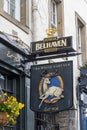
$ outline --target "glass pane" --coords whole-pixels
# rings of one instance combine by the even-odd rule
[[[0,87],[3,89],[5,89],[5,78],[0,72]]]
[[[12,5],[11,4],[10,11],[10,15],[13,17],[15,17],[15,7]]]
[[[4,8],[3,6],[4,10],[5,11],[8,13],[9,13],[9,0],[4,0],[4,5],[3,3]]]
[[[15,0],[10,0],[10,15],[13,17],[15,17]]]
[[[56,8],[56,2],[54,1],[52,1],[52,22],[55,26],[56,22],[57,17],[56,19],[57,16],[56,15],[56,10],[57,6]]]
[[[57,4],[53,3],[53,13],[56,13],[56,5]]]
[[[7,90],[12,91],[13,91],[13,79],[8,77],[7,80]]]
[[[15,0],[10,0],[10,3],[14,5],[15,7]]]
[[[53,22],[55,25],[56,21],[56,5],[57,4],[53,3]]]

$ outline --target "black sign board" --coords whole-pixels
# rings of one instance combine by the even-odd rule
[[[70,37],[64,37],[58,38],[56,37],[46,38],[42,41],[32,42],[31,45],[32,54],[38,54],[42,56],[45,55],[52,54],[56,53],[54,54],[59,53],[74,52],[75,51],[72,47],[72,36],[68,36]]]
[[[25,68],[24,64],[25,62],[23,61],[28,60],[28,55],[30,54],[29,52],[29,48],[26,44],[21,42],[21,43],[16,42],[8,37],[7,35],[1,32],[0,33],[0,62],[10,66],[10,67],[24,71],[24,66]]]
[[[50,64],[36,65],[31,66],[31,89],[30,94],[31,92],[30,99],[30,106],[31,110],[38,112],[47,112],[45,113],[57,112],[71,108],[73,105],[73,66],[72,61],[68,61],[66,62],[54,63]]]
[[[8,47],[1,43],[0,44],[0,60],[1,60],[13,66],[19,65],[23,59],[24,57],[20,54]]]

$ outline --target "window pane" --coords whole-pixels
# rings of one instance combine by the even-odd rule
[[[19,22],[20,20],[20,13],[21,15],[20,8],[20,1],[22,0],[15,0],[15,17]],[[27,9],[25,8],[24,8],[25,10]]]
[[[1,73],[0,75],[0,85],[2,89],[5,89],[5,78]]]
[[[56,21],[55,19],[56,19],[55,15],[56,17],[56,6],[54,2],[53,4],[53,21],[54,25]]]
[[[13,80],[11,78],[7,78],[7,90],[12,91],[13,91]]]
[[[9,0],[4,0],[4,12],[5,10],[8,14],[9,12],[9,7],[10,9],[9,4]]]
[[[13,17],[14,18],[18,20],[19,22],[20,20],[20,0],[3,0],[4,2],[3,6],[3,10]]]
[[[15,18],[15,10],[14,6],[11,6],[10,9],[10,15]]]
[[[51,17],[52,19],[51,18],[51,23],[56,26],[57,22],[57,6],[55,1],[52,1],[52,9],[51,13],[52,12]]]
[[[78,52],[81,53],[82,53],[82,38],[81,40],[82,36],[82,29],[79,25],[78,30]],[[80,55],[78,56],[79,62],[79,66],[82,66],[82,55]]]
[[[10,3],[14,5],[15,5],[15,0],[10,0]]]
[[[10,0],[10,15],[13,17],[15,17],[15,0]]]

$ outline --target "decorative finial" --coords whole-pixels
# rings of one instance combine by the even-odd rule
[[[50,28],[46,30],[47,36],[48,37],[53,37],[55,33],[57,30],[56,28]]]

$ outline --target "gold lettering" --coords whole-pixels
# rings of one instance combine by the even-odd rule
[[[57,41],[57,46],[62,47],[64,46],[65,48],[67,46],[66,39],[64,40]]]
[[[41,50],[41,44],[40,43],[36,43],[36,51],[39,50]]]
[[[55,46],[55,48],[60,47],[66,47],[67,45],[67,40],[65,39],[57,41],[55,41],[44,42],[40,43],[36,43],[36,49],[35,47],[36,51],[41,50],[42,50],[50,48],[54,48]]]
[[[67,46],[66,38],[65,40],[61,40],[61,45],[63,46]]]
[[[57,107],[46,107],[45,106],[44,111],[52,111],[50,110],[55,111],[59,110],[59,108]]]

